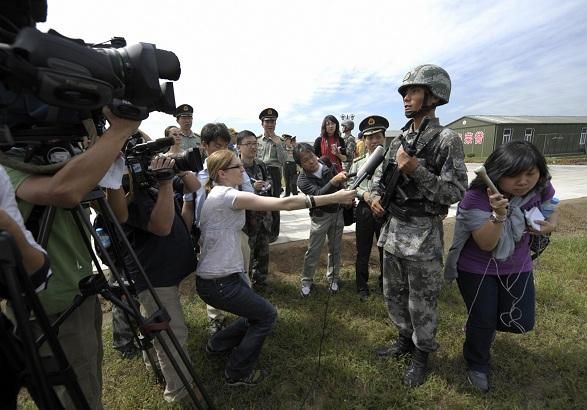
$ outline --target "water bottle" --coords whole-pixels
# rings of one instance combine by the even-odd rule
[[[111,238],[103,228],[98,228],[96,229],[96,233],[105,249],[111,246]]]
[[[549,218],[552,214],[559,203],[560,201],[557,197],[553,197],[548,201],[544,202],[540,207],[541,212],[545,218]]]

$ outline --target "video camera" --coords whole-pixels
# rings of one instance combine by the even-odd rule
[[[166,153],[174,143],[174,137],[168,137],[145,143],[134,143],[138,137],[136,133],[129,141],[125,149],[125,158],[127,166],[133,178],[133,182],[141,188],[153,187],[157,179],[157,174],[149,169],[153,157],[161,153]],[[186,171],[198,172],[203,169],[203,163],[199,149],[196,148],[187,150],[179,154],[169,156],[175,160],[174,173]]]

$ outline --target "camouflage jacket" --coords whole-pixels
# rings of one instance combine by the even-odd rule
[[[355,157],[356,143],[355,137],[350,134],[349,135],[348,137],[343,137],[346,147],[346,161],[344,162],[347,166],[345,168],[347,171],[350,170],[350,167]]]
[[[467,186],[467,172],[464,160],[464,153],[462,141],[455,132],[447,128],[440,126],[438,118],[432,118],[417,142],[417,157],[420,165],[412,175],[403,183],[402,188],[411,202],[420,203],[423,210],[433,216],[412,217],[406,222],[392,216],[387,220],[382,230],[378,245],[394,255],[413,260],[427,260],[442,258],[443,244],[442,219],[446,216],[449,206],[462,198]],[[398,137],[391,144],[382,167],[377,169],[373,178],[374,182],[371,192],[375,196],[383,170],[390,159],[395,159],[396,153],[401,143]],[[408,130],[403,133],[408,143],[412,142],[416,134]]]

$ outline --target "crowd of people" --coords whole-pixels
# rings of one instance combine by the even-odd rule
[[[12,232],[31,272],[52,268],[47,288],[39,293],[47,314],[53,319],[68,308],[77,294],[79,280],[93,273],[90,255],[68,209],[76,206],[97,186],[102,186],[118,222],[123,226],[147,276],[128,268],[142,313],[147,317],[158,308],[146,283],[147,278],[170,317],[170,325],[182,348],[187,351],[188,332],[179,295],[180,282],[195,273],[197,295],[206,303],[210,337],[205,345],[207,354],[227,356],[224,375],[227,386],[256,386],[268,373],[256,366],[265,340],[273,329],[279,312],[270,302],[269,244],[279,236],[279,211],[308,208],[311,221],[307,250],[300,269],[300,297],[311,297],[323,241],[328,243],[327,286],[332,295],[339,291],[344,207],[353,206],[356,225],[355,289],[361,302],[370,297],[369,260],[374,239],[379,253],[376,290],[380,290],[397,338],[373,352],[381,359],[409,357],[403,382],[413,388],[426,382],[429,355],[437,350],[438,296],[446,279],[456,279],[468,313],[463,351],[467,378],[479,391],[489,391],[490,350],[496,331],[522,333],[533,329],[535,297],[530,246],[532,238],[555,231],[558,213],[532,224],[527,215],[551,201],[554,191],[543,155],[530,143],[517,141],[498,146],[483,164],[498,190],[490,190],[481,176],[468,185],[462,139],[453,131],[439,124],[435,108],[449,102],[451,83],[447,71],[430,63],[409,70],[398,89],[408,122],[399,137],[390,142],[382,163],[353,189],[349,189],[379,145],[384,145],[388,119],[374,114],[361,120],[357,139],[353,136],[354,122],[326,114],[314,144],[298,143],[294,135],[276,135],[277,110],[268,107],[260,112],[261,135],[248,130],[234,130],[221,123],[207,123],[199,134],[192,131],[194,108],[187,104],[177,106],[176,121],[161,134],[176,141],[168,153],[154,156],[150,163],[151,187],[138,187],[132,177],[123,185],[121,153],[130,135],[136,135],[140,122],[118,118],[105,107],[104,114],[110,126],[96,143],[51,175],[28,174],[8,166],[1,174],[0,200],[17,200],[22,219],[14,208],[0,210],[0,228]],[[58,336],[92,410],[102,408],[102,314],[97,296],[88,297],[61,325]],[[153,347],[165,382],[164,399],[171,402],[187,400],[186,388],[162,346],[156,340]],[[45,251],[36,245],[21,221],[29,222],[35,208],[51,206],[57,209]],[[443,221],[450,205],[459,202],[454,243],[444,264],[443,249]],[[174,171],[176,155],[196,149],[203,161],[201,170]],[[116,346],[127,356],[139,347],[128,337]],[[65,408],[72,408],[72,402],[64,388],[56,390]],[[120,181],[104,183],[103,176],[117,167]],[[124,332],[124,319],[114,326],[113,332]],[[227,324],[225,311],[239,318]],[[13,156],[25,155],[14,149]]]

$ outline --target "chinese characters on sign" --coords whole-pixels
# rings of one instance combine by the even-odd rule
[[[465,132],[464,135],[460,133],[458,134],[462,139],[464,144],[467,145],[475,144],[480,145],[483,143],[484,137],[484,132],[482,131],[476,131],[475,133],[471,132]]]

